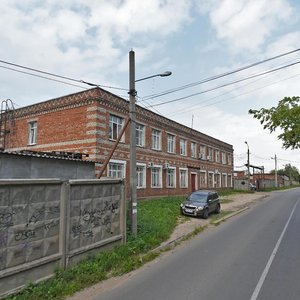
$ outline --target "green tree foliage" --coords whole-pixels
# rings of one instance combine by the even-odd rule
[[[298,167],[293,166],[290,164],[286,164],[283,169],[281,169],[277,170],[277,174],[280,175],[289,177],[292,180],[298,181],[300,178],[300,174],[298,169],[296,168]],[[271,170],[270,173],[275,173],[275,170]]]
[[[283,141],[283,147],[286,149],[290,148],[292,149],[296,149],[300,148],[300,107],[299,105],[300,97],[286,97],[278,103],[277,107],[273,107],[269,109],[263,108],[256,110],[250,109],[248,114],[252,114],[254,118],[258,119],[262,125],[272,133],[277,129],[281,129],[283,131],[278,136],[279,139]]]

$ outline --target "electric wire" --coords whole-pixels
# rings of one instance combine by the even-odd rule
[[[241,96],[247,95],[270,86],[275,85],[279,83],[284,81],[289,80],[296,77],[300,75],[300,73],[294,75],[281,80],[276,81],[258,88],[253,89],[249,91],[224,99],[222,99],[218,101],[204,105],[199,105],[194,106],[191,110],[194,110],[196,106],[197,106],[198,110],[199,108],[203,108],[215,105],[223,102],[232,100]],[[202,102],[201,104],[208,101],[209,100],[214,99],[212,98],[210,99],[208,99]],[[215,98],[217,97],[213,97]],[[185,112],[187,112],[186,110]]]
[[[67,80],[75,82],[82,83],[92,86],[103,87],[113,89],[121,90],[125,90],[127,91],[128,89],[118,87],[103,85],[91,83],[83,80],[80,80],[65,76],[59,75],[57,74],[44,71],[29,67],[17,64],[2,60],[0,60],[0,63],[9,65],[20,68],[35,72],[40,73],[51,76],[56,77]],[[48,77],[47,77],[42,77],[40,78],[49,79]],[[59,81],[57,81],[63,83],[65,82]],[[9,69],[12,70],[14,69]]]
[[[296,61],[298,62],[293,63],[280,67],[266,71],[256,74],[248,76],[244,78],[229,82],[203,91],[195,93],[189,95],[174,99],[166,101],[156,104],[151,105],[152,108],[153,107],[161,106],[167,104],[176,102],[195,96],[206,93],[222,88],[241,82],[254,78],[266,75],[283,69],[296,65],[300,63],[300,61]],[[146,107],[146,108],[150,107],[150,106]]]
[[[218,101],[211,103],[212,104],[202,105],[202,104],[221,97],[225,95],[230,94],[235,91],[245,87],[253,84],[261,80],[260,78],[257,79],[234,88],[229,91],[223,93],[210,98],[204,100],[200,103],[192,106],[185,109],[176,110],[169,114],[166,115],[170,117],[176,115],[179,113],[191,111],[195,109],[196,108],[201,108],[210,106],[236,98],[256,91],[277,83],[291,79],[300,75],[299,73],[294,75],[280,80],[267,85],[262,86],[240,94],[239,95],[231,96],[230,98],[222,99]],[[287,61],[286,60],[285,64],[292,61],[295,61],[295,59]],[[265,76],[272,75],[273,74],[269,74]]]
[[[230,71],[217,75],[192,83],[176,88],[168,90],[158,93],[145,96],[143,99],[148,100],[146,99],[151,99],[163,96],[172,93],[201,84],[209,82],[226,76],[231,75],[250,68],[267,62],[273,60],[277,59],[281,57],[295,53],[299,51],[300,51],[300,47],[291,51],[283,53],[273,57],[256,62],[242,67],[234,70]]]
[[[0,66],[0,68],[2,68],[17,72],[32,76],[40,78],[45,79],[52,81],[61,83],[72,86],[87,90],[85,89],[88,89],[85,87],[70,83],[60,80],[51,78],[44,76],[36,74],[35,74],[28,72],[15,69],[3,66]]]

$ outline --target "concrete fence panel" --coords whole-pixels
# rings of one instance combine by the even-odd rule
[[[65,268],[69,265],[73,264],[100,250],[125,242],[125,209],[124,186],[123,181],[117,180],[104,181],[94,180],[83,180],[63,181],[56,179],[37,179],[31,180],[14,179],[10,180],[0,180],[0,296],[14,292],[21,288],[28,282],[37,282],[53,275],[55,268],[60,267]]]

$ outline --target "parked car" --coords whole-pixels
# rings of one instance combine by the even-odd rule
[[[207,219],[210,213],[220,213],[221,208],[218,194],[216,191],[204,190],[199,190],[190,194],[186,199],[180,206],[180,208],[181,214],[193,216],[200,217]]]
[[[257,186],[251,183],[250,184],[250,190],[253,190],[251,191],[258,189],[255,187]]]

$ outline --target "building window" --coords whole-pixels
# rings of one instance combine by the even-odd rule
[[[220,151],[218,150],[216,150],[216,162],[219,163],[220,163]]]
[[[222,152],[222,164],[226,164],[226,153],[224,152]]]
[[[222,187],[227,187],[227,174],[222,174]]]
[[[186,140],[184,139],[180,139],[180,155],[185,156],[186,156]]]
[[[210,172],[208,174],[208,187],[210,188],[214,188],[214,173]]]
[[[33,121],[28,123],[28,144],[31,145],[35,145],[37,142],[37,121]]]
[[[114,115],[110,115],[109,124],[109,138],[113,140],[117,140],[120,133],[122,129],[123,125],[123,118]],[[124,134],[121,140],[124,141]]]
[[[227,160],[228,165],[232,165],[232,156],[229,154],[228,153]]]
[[[151,170],[151,187],[154,188],[161,188],[162,186],[162,168],[160,167],[152,167]]]
[[[206,171],[200,171],[200,188],[206,188]]]
[[[125,178],[125,162],[120,161],[111,161],[113,162],[109,162],[108,175],[108,177],[120,179]]]
[[[204,145],[200,145],[200,149],[199,158],[203,160],[206,160],[206,146]]]
[[[175,188],[176,186],[176,169],[174,168],[168,168],[166,174],[167,172],[166,176],[166,180],[167,180],[166,184],[167,188]]]
[[[167,134],[167,152],[170,153],[175,153],[175,136],[170,134]]]
[[[213,161],[213,150],[210,146],[208,149],[208,160]]]
[[[220,188],[221,186],[221,175],[218,173],[214,175],[215,177],[215,187]]]
[[[137,165],[137,188],[145,188],[146,186],[146,166],[144,165]]]
[[[180,169],[180,188],[187,188],[188,186],[188,173],[187,169]]]
[[[231,189],[232,185],[232,174],[228,174],[227,179],[227,187],[230,187]]]
[[[145,126],[140,124],[136,124],[136,145],[142,147],[144,147],[145,141],[144,143],[145,139]]]
[[[195,142],[191,142],[191,157],[196,158],[196,154],[197,156],[196,151],[196,143]]]
[[[151,134],[152,142],[152,149],[157,150],[161,150],[161,132],[158,130],[152,129],[152,136]]]

